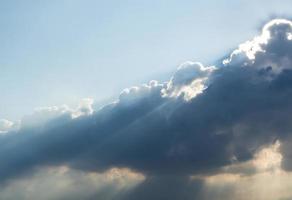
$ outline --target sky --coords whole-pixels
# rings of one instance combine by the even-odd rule
[[[243,0],[233,1],[226,0],[214,1],[172,1],[166,0],[134,1],[64,0],[40,1],[2,0],[0,4],[0,23],[1,27],[0,38],[0,64],[1,68],[0,79],[1,98],[0,103],[0,117],[12,120],[19,120],[25,115],[29,114],[37,107],[67,104],[76,106],[82,98],[94,98],[98,103],[116,97],[123,88],[146,82],[151,79],[167,80],[179,65],[186,61],[199,61],[206,65],[213,64],[216,60],[225,55],[240,43],[250,38],[257,33],[261,26],[273,16],[286,16],[290,14],[291,1],[287,0],[276,1],[268,0],[247,1]]]
[[[291,4],[287,1],[254,1],[249,4],[245,1],[198,2],[150,1],[145,2],[55,1],[8,1],[2,2],[0,22],[4,27],[0,37],[4,48],[0,48],[0,93],[0,199],[7,200],[150,200],[292,200],[292,103],[292,18],[287,14]]]

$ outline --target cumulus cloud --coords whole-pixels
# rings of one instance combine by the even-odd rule
[[[162,95],[165,97],[178,97],[182,95],[183,96],[185,100],[189,100],[194,97],[198,94],[202,93],[205,88],[207,87],[206,84],[208,77],[211,73],[212,71],[216,69],[214,66],[208,67],[204,67],[201,63],[197,62],[192,62],[188,61],[190,62],[186,62],[179,66],[176,72],[171,79],[167,84],[167,87],[162,89]]]
[[[292,98],[292,21],[277,19],[266,24],[260,35],[238,47],[221,63],[216,66],[207,66],[194,62],[188,62],[181,65],[170,80],[165,83],[153,81],[138,87],[126,88],[116,101],[103,107],[99,110],[92,111],[92,100],[84,100],[75,111],[66,107],[60,108],[56,107],[41,109],[34,115],[23,120],[22,127],[17,131],[0,137],[0,182],[4,185],[35,172],[38,168],[65,166],[71,169],[87,173],[104,173],[113,168],[125,168],[144,175],[145,181],[121,195],[118,199],[191,199],[195,197],[202,199],[215,199],[216,190],[223,188],[236,191],[233,187],[209,184],[218,175],[234,178],[243,176],[255,178],[260,173],[271,173],[277,169],[287,174],[292,168],[291,138],[292,126],[291,120],[292,106],[290,99]],[[203,191],[211,187],[216,188],[205,197]],[[240,199],[244,199],[240,194],[232,194]],[[225,196],[220,199],[237,199]],[[238,183],[243,179],[237,178]]]
[[[78,108],[71,108],[67,105],[55,106],[39,107],[35,108],[33,113],[25,116],[22,119],[15,123],[16,122],[10,122],[7,120],[3,120],[3,129],[5,126],[5,122],[7,129],[6,127],[7,130],[9,124],[9,129],[10,131],[13,125],[14,131],[16,130],[33,129],[35,128],[40,129],[45,126],[50,125],[54,126],[58,124],[59,123],[64,123],[64,121],[69,120],[80,117],[85,116],[91,115],[93,112],[93,106],[94,100],[90,98],[85,98],[80,101],[80,102],[77,107]],[[0,129],[1,127],[1,120],[0,122]],[[60,118],[64,118],[61,121]]]
[[[0,134],[3,134],[11,130],[14,124],[14,123],[8,120],[4,119],[0,119]]]
[[[263,28],[260,36],[258,36],[251,40],[239,45],[239,48],[234,51],[229,58],[222,62],[226,65],[244,65],[259,69],[271,75],[280,74],[283,70],[287,69],[291,69],[291,64],[292,60],[291,55],[291,45],[292,23],[290,20],[280,19],[275,19],[266,24]]]

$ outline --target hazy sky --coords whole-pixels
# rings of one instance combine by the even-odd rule
[[[65,104],[74,104],[84,97],[92,97],[98,101],[118,94],[123,88],[145,82],[153,78],[158,79],[163,74],[174,71],[180,63],[187,60],[200,61],[206,65],[214,63],[213,58],[219,58],[245,40],[249,39],[257,33],[260,26],[272,16],[285,16],[291,13],[292,1],[288,0],[275,1],[267,0],[246,1],[242,0],[232,1],[228,0],[214,1],[207,0],[199,1],[187,0],[183,1],[161,0],[133,1],[66,0],[34,1],[0,0],[0,70],[0,117],[12,120],[20,119],[24,115],[32,112],[34,107]]]

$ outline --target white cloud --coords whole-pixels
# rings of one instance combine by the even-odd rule
[[[0,119],[0,134],[4,134],[11,130],[13,127],[14,123],[8,120],[4,119]]]
[[[238,49],[234,50],[231,54],[227,59],[223,60],[223,65],[242,66],[249,66],[254,68],[268,70],[269,68],[271,72],[276,75],[280,73],[285,69],[292,68],[292,59],[289,53],[291,46],[288,41],[291,40],[292,28],[292,23],[290,20],[282,19],[274,19],[265,25],[262,30],[261,35],[254,37],[253,39],[239,45]]]
[[[206,83],[210,74],[216,69],[214,66],[208,67],[204,67],[201,63],[188,61],[180,65],[175,73],[171,79],[167,84],[166,88],[162,89],[162,96],[165,97],[180,97],[182,94],[185,100],[189,100],[193,98],[198,94],[202,93],[203,91],[206,87]]]
[[[20,121],[20,128],[30,128],[38,126],[40,126],[40,127],[45,125],[52,120],[56,119],[60,117],[67,117],[70,119],[77,118],[83,116],[90,115],[94,112],[92,107],[94,102],[94,100],[90,98],[85,98],[80,101],[79,105],[75,109],[71,108],[67,105],[55,106],[40,107],[36,108],[32,114],[24,116]]]

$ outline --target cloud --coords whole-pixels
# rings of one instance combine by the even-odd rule
[[[287,200],[292,198],[291,188],[292,184],[292,173],[282,172],[280,173],[259,173],[252,176],[247,176],[243,177],[238,175],[220,174],[206,178],[204,184],[204,186],[201,191],[203,195],[203,200],[218,200],[216,199],[225,200],[244,200],[248,199],[253,200],[278,200],[287,199]]]
[[[25,177],[15,181],[12,181],[10,184],[0,188],[0,195],[1,199],[9,200],[20,199],[26,200],[49,199],[53,200],[58,199],[73,200],[86,199],[84,200],[97,199],[110,200],[115,198],[132,189],[144,179],[143,175],[131,171],[127,169],[114,168],[103,173],[88,173],[68,168],[67,166],[59,166],[57,167],[48,167],[39,169],[30,177]]]
[[[167,83],[152,81],[139,87],[126,88],[120,95],[117,101],[107,105],[96,111],[91,108],[92,100],[86,100],[76,109],[54,107],[42,109],[30,116],[23,119],[20,129],[0,137],[0,182],[4,184],[32,174],[39,168],[64,166],[87,173],[104,173],[113,168],[125,168],[143,174],[145,181],[124,195],[126,199],[180,199],[182,195],[186,200],[196,195],[203,199],[202,192],[208,182],[208,177],[219,175],[224,172],[233,175],[256,176],[259,171],[277,167],[287,171],[292,170],[291,138],[292,126],[291,119],[292,107],[291,103],[292,95],[292,24],[290,20],[276,19],[265,25],[260,35],[238,47],[223,63],[216,66],[204,66],[199,63],[189,62],[182,64]],[[275,160],[263,159],[262,152],[266,152]],[[190,176],[201,178],[193,183]],[[201,189],[194,191],[193,187]],[[255,167],[251,162],[257,163]],[[272,150],[266,150],[273,146]]]
[[[125,200],[134,200],[138,199],[143,200],[155,199],[164,200],[174,199],[177,200],[181,199],[188,200],[192,200],[195,198],[201,198],[200,190],[205,186],[201,180],[192,180],[188,177],[182,176],[168,176],[164,177],[156,176],[154,177],[149,177],[142,183],[135,187],[127,193],[120,199]]]
[[[4,134],[11,130],[14,124],[14,123],[8,120],[4,119],[0,119],[0,134]]]
[[[179,66],[176,72],[171,79],[167,84],[167,87],[162,89],[162,93],[163,97],[177,97],[182,95],[183,96],[185,100],[189,100],[193,98],[198,94],[202,93],[203,91],[206,87],[206,83],[208,79],[208,77],[212,72],[212,71],[216,69],[214,66],[208,67],[204,67],[201,63],[197,62],[192,62],[188,61]]]
[[[258,36],[251,40],[239,45],[239,48],[234,51],[229,58],[223,61],[225,65],[243,65],[248,66],[259,69],[266,72],[270,75],[280,74],[283,70],[287,69],[291,69],[291,64],[292,60],[291,55],[291,42],[292,38],[291,34],[292,30],[292,23],[290,20],[280,19],[275,19],[266,24],[263,28],[260,36]]]

